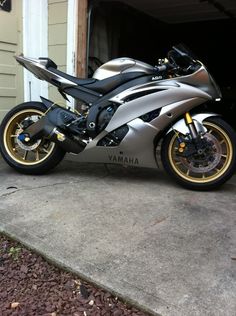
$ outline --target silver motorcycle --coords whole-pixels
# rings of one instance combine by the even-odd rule
[[[199,61],[181,44],[172,48],[165,59],[159,60],[158,65],[154,66],[129,58],[120,58],[109,61],[96,70],[92,78],[82,79],[71,76],[57,69],[57,65],[49,58],[33,59],[17,55],[16,60],[38,78],[56,86],[66,100],[68,95],[80,102],[80,107],[63,107],[41,96],[42,102],[27,102],[14,107],[3,119],[0,129],[0,150],[5,161],[17,171],[28,174],[42,174],[56,166],[63,158],[67,151],[78,155],[78,161],[85,162],[108,163],[150,168],[158,168],[157,157],[157,147],[161,149],[161,160],[166,171],[180,184],[190,189],[201,190],[213,189],[223,184],[232,176],[235,169],[236,135],[234,131],[217,113],[199,113],[198,106],[208,102],[221,101],[221,91],[203,64]]]

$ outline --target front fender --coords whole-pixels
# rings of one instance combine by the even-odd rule
[[[192,117],[194,121],[196,128],[198,132],[206,133],[207,129],[203,126],[203,122],[206,118],[214,116],[219,116],[219,114],[213,113],[201,113],[197,114],[192,116]],[[186,124],[184,119],[181,119],[175,123],[172,127],[172,128],[168,130],[167,134],[174,130],[175,131],[180,133],[184,135],[186,135],[190,132],[188,127]]]

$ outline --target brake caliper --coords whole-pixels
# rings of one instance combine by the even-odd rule
[[[182,142],[179,143],[179,145],[178,149],[179,153],[183,153],[184,152],[186,147],[186,143],[182,141]]]

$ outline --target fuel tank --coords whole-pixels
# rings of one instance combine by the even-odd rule
[[[117,75],[122,73],[135,72],[142,72],[145,74],[153,74],[154,70],[154,67],[146,63],[145,63],[131,58],[123,57],[125,58],[120,58],[114,59],[104,64],[95,71],[93,77],[94,79],[101,80]]]

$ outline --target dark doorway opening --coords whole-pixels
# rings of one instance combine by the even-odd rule
[[[148,63],[153,65],[157,64],[158,59],[165,57],[168,50],[175,44],[182,42],[188,46],[208,68],[215,79],[221,88],[223,95],[223,101],[220,102],[211,109],[209,104],[210,110],[224,114],[230,122],[236,127],[236,123],[232,114],[236,112],[236,81],[235,77],[236,69],[236,21],[234,17],[214,20],[197,21],[184,23],[169,24],[161,21],[153,17],[122,2],[104,1],[94,1],[91,12],[89,42],[89,75],[92,76],[93,71],[103,63],[111,59],[119,57],[131,57]],[[158,2],[154,5],[158,8]]]

